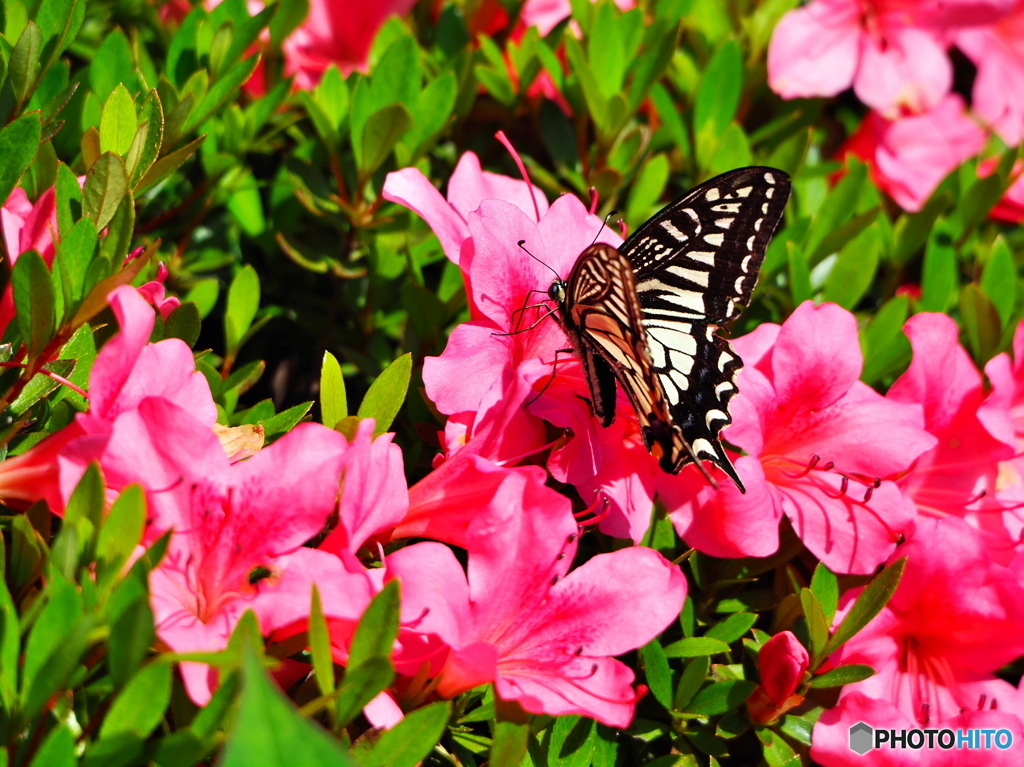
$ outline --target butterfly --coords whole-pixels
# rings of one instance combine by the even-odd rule
[[[789,175],[765,166],[733,170],[703,183],[661,210],[632,234],[619,249],[597,242],[583,251],[566,280],[556,279],[547,293],[558,306],[557,315],[583,365],[590,390],[592,410],[606,427],[613,422],[617,379],[636,411],[645,443],[665,471],[675,473],[692,461],[710,478],[700,461],[709,460],[718,466],[744,491],[743,485],[719,438],[721,430],[732,421],[727,405],[737,391],[736,376],[743,363],[726,339],[717,332],[723,324],[735,319],[749,303],[768,244],[779,225],[790,191]]]

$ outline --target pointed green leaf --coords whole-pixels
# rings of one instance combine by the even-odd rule
[[[44,351],[54,335],[56,322],[56,297],[52,277],[43,258],[33,250],[20,255],[11,272],[11,279],[18,324],[30,358],[35,359]]]
[[[302,716],[269,679],[259,660],[251,650],[246,650],[242,675],[243,684],[236,716],[228,734],[220,764],[224,767],[250,767],[257,764],[263,767],[358,767],[338,742],[317,725]]]
[[[836,667],[820,675],[813,677],[810,683],[811,688],[821,688],[836,687],[854,683],[868,678],[877,673],[871,666],[857,664],[849,664]]]
[[[823,655],[829,655],[840,647],[869,623],[887,603],[897,588],[905,566],[906,558],[902,558],[885,568],[865,587],[832,635]]]
[[[108,97],[103,107],[100,125],[100,153],[111,152],[124,157],[128,152],[138,127],[134,100],[123,84],[119,84]]]
[[[408,352],[391,363],[372,384],[359,407],[357,414],[360,418],[376,418],[375,436],[387,432],[404,403],[410,381],[412,365],[412,356]]]
[[[0,165],[0,200],[6,201],[35,156],[40,143],[42,126],[37,113],[28,113],[0,129],[0,157],[4,158]]]
[[[117,155],[107,152],[99,157],[89,170],[83,191],[83,214],[93,219],[98,230],[105,228],[110,222],[128,191],[128,180],[124,161]]]
[[[394,727],[384,732],[373,748],[360,758],[360,767],[416,767],[431,753],[445,731],[451,711],[451,702],[442,701],[430,704],[409,713]]]
[[[342,419],[348,416],[347,398],[345,384],[340,365],[335,357],[329,352],[325,352],[322,365],[320,384],[320,399],[322,423],[329,428],[333,428]]]

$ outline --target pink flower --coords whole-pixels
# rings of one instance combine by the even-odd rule
[[[90,409],[77,415],[72,423],[21,455],[0,463],[0,497],[31,502],[44,498],[55,513],[62,513],[64,504],[90,462],[103,459],[108,442],[116,431],[121,417],[136,410],[146,398],[158,399],[182,408],[210,428],[216,422],[217,412],[206,378],[197,371],[191,349],[179,339],[168,339],[155,344],[148,344],[155,320],[153,311],[134,287],[122,286],[109,293],[108,300],[118,321],[120,332],[105,345],[97,357],[90,375]],[[129,483],[117,484],[116,476],[107,474],[108,487],[119,489]]]
[[[796,691],[809,667],[809,654],[791,631],[783,631],[768,640],[759,650],[758,663],[761,683],[746,703],[748,713],[753,721],[763,724],[773,721],[803,701],[803,695],[797,695]]]
[[[958,30],[954,38],[956,45],[977,65],[977,73],[973,87],[972,108],[994,129],[1008,146],[1017,146],[1024,137],[1024,4],[1016,2],[1011,13],[988,26]]]
[[[664,481],[661,489],[670,508],[678,507],[671,517],[680,534],[689,544],[715,556],[766,556],[778,548],[778,520],[786,515],[807,548],[836,573],[869,573],[893,551],[899,541],[913,529],[915,512],[891,479],[910,468],[915,458],[936,443],[923,428],[921,406],[894,403],[857,380],[863,363],[854,315],[830,303],[817,306],[805,301],[782,326],[767,324],[732,342],[746,365],[739,380],[740,394],[730,403],[735,421],[726,431],[726,438],[749,453],[735,463],[748,492],[742,496],[732,484],[724,481],[717,492],[706,486],[696,471],[687,468],[677,479]]]
[[[401,448],[391,442],[395,434],[387,433],[374,438],[375,420],[364,419],[359,422],[356,435],[345,451],[342,466],[343,479],[338,524],[318,548],[335,553],[347,552],[353,556],[375,534],[393,527],[406,517],[409,505],[409,497]]]
[[[388,174],[382,193],[385,199],[401,204],[417,213],[430,225],[440,241],[447,257],[454,263],[459,264],[462,245],[470,236],[467,222],[471,212],[477,210],[483,200],[503,200],[513,204],[536,221],[548,211],[548,202],[542,191],[524,181],[482,170],[479,159],[474,152],[466,152],[460,159],[448,182],[447,202],[418,168],[406,168]]]
[[[337,555],[301,546],[325,527],[335,505],[347,444],[343,435],[316,424],[302,424],[246,461],[231,463],[209,426],[167,400],[146,397],[133,412],[123,414],[107,447],[103,469],[123,482],[143,484],[152,499],[148,529],[155,531],[174,530],[167,556],[149,578],[158,637],[176,653],[211,652],[223,649],[242,614],[252,608],[265,635],[289,630],[307,620],[314,583],[319,589],[326,616],[354,623],[372,596],[372,584],[362,567],[346,567]],[[208,702],[217,673],[203,664],[184,663],[181,670],[190,696],[199,706]]]
[[[308,16],[301,26],[292,33],[283,45],[286,75],[295,75],[297,87],[304,89],[314,88],[330,64],[336,64],[345,76],[354,70],[365,70],[373,41],[380,28],[390,16],[405,16],[412,10],[416,0],[381,0],[375,3],[362,0],[310,0]]]
[[[566,194],[551,205],[531,205],[527,183],[480,176],[477,159],[464,157],[449,185],[447,204],[418,171],[407,169],[389,175],[384,195],[421,213],[434,229],[451,259],[458,253],[469,297],[471,320],[455,328],[441,357],[425,359],[424,377],[427,393],[441,412],[449,415],[448,458],[483,432],[489,433],[487,449],[475,446],[471,454],[509,466],[550,446],[541,418],[574,430],[573,442],[553,455],[550,468],[559,480],[577,485],[588,503],[610,502],[601,530],[639,540],[649,523],[655,462],[644,450],[633,411],[623,394],[616,416],[623,421],[606,431],[593,419],[589,405],[575,394],[587,395],[580,364],[564,354],[553,368],[557,350],[568,348],[568,338],[553,318],[543,319],[553,308],[544,296],[556,275],[566,277],[582,251],[596,239],[616,246],[622,241],[574,197]],[[438,498],[442,476],[428,477],[431,498]],[[480,198],[480,194],[505,194],[514,201]],[[483,426],[489,422],[507,424],[499,432]],[[484,414],[495,408],[502,413],[496,422]],[[425,508],[414,502],[417,513]],[[413,487],[414,497],[423,488]]]
[[[449,548],[428,541],[402,549],[387,558],[388,577],[402,580],[404,633],[417,633],[435,644],[439,640],[450,649],[434,683],[438,694],[450,698],[477,685],[492,682],[501,700],[516,701],[531,713],[587,715],[611,726],[624,727],[631,721],[637,698],[630,669],[612,657],[646,644],[677,618],[687,591],[683,574],[651,548],[635,547],[598,555],[571,573],[569,568],[576,551],[577,531],[567,499],[546,488],[524,483],[519,492],[520,503],[494,502],[471,523],[468,538],[468,576]]]
[[[887,119],[877,112],[870,113],[846,146],[846,150],[868,163],[873,181],[907,211],[919,211],[941,181],[964,161],[978,154],[986,143],[986,131],[966,114],[962,98],[952,93],[926,113]]]
[[[991,553],[1006,563],[1013,554],[1013,546],[1020,531],[1020,521],[1005,518],[994,496],[1001,462],[1014,456],[1014,437],[1009,408],[1014,388],[1008,359],[1003,354],[987,363],[986,373],[993,386],[991,393],[985,391],[981,374],[958,341],[959,330],[951,318],[943,314],[923,313],[913,317],[903,326],[915,353],[908,371],[893,384],[887,396],[891,401],[918,404],[924,409],[925,427],[938,441],[934,448],[920,456],[914,468],[901,483],[923,515],[936,517],[953,516],[964,517],[981,530]]]
[[[949,516],[943,520],[921,519],[914,537],[892,556],[907,557],[906,569],[892,599],[870,623],[830,657],[830,663],[871,665],[876,675],[843,688],[843,697],[857,692],[894,704],[904,715],[921,726],[945,720],[961,712],[978,708],[980,699],[988,707],[1024,713],[1017,690],[992,672],[1024,653],[1024,589],[1015,573],[993,562],[977,533],[963,521]],[[862,589],[854,589],[842,595],[836,625]]]
[[[919,0],[813,0],[805,6],[789,11],[776,26],[768,51],[769,85],[784,98],[835,96],[851,86],[862,102],[889,118],[896,118],[904,107],[913,112],[925,112],[939,105],[952,85],[952,66],[946,54],[948,30],[972,24],[990,23],[1008,8],[1005,0],[995,2]]]

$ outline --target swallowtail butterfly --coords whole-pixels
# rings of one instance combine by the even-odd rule
[[[737,391],[735,377],[743,363],[727,341],[716,333],[722,325],[738,317],[750,300],[767,247],[780,222],[791,189],[788,175],[768,167],[749,167],[728,172],[698,186],[657,213],[628,238],[619,249],[596,243],[583,251],[566,281],[555,280],[548,294],[559,305],[558,315],[585,367],[594,412],[607,427],[614,419],[615,379],[620,382],[636,410],[646,444],[667,472],[676,473],[689,461],[712,460],[743,490],[742,483],[721,443],[719,433],[731,420],[727,405]]]

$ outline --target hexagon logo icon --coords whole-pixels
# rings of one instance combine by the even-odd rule
[[[864,755],[873,748],[873,730],[867,723],[859,722],[849,728],[849,744],[851,750],[860,755]]]

